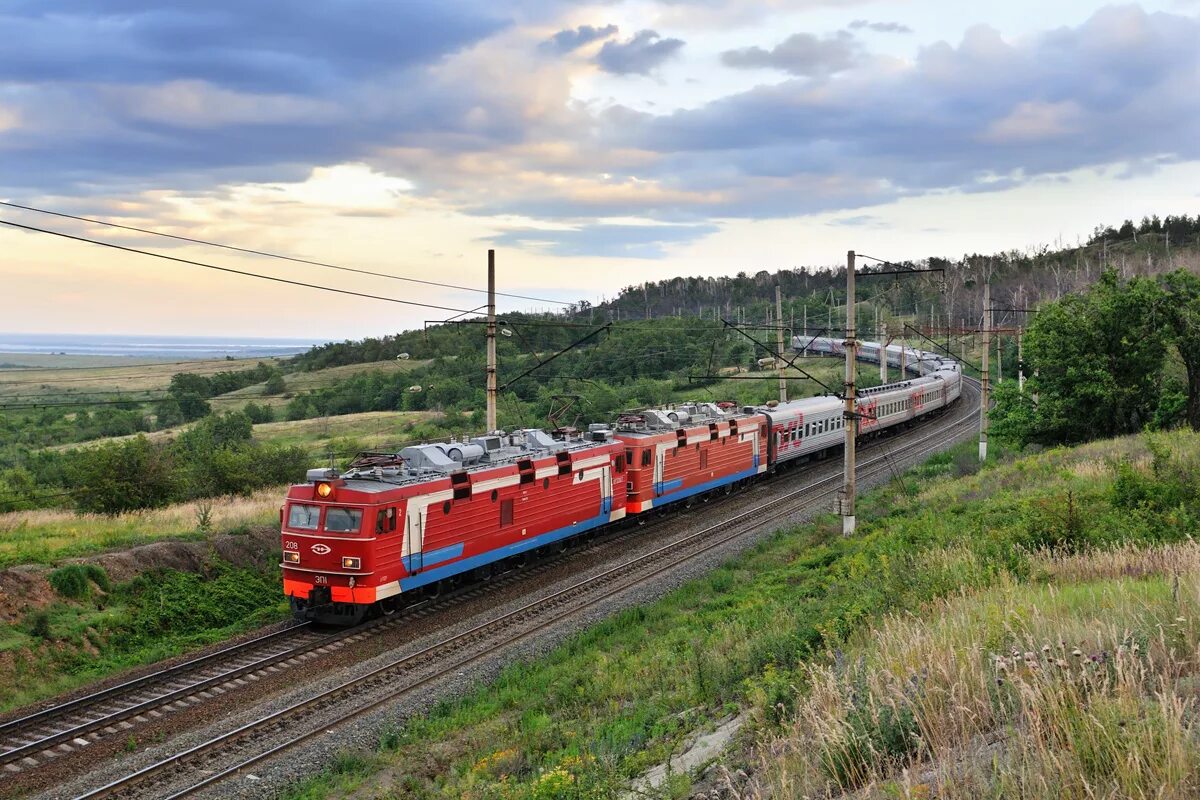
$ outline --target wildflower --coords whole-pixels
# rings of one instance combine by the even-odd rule
[[[1051,650],[1051,646],[1048,644],[1044,644],[1042,647],[1042,653],[1049,653]]]
[[[1072,651],[1072,655],[1076,657],[1077,658],[1081,658],[1083,655],[1082,651],[1078,648],[1076,648]]]
[[[1061,658],[1056,660],[1056,665],[1060,668],[1065,669],[1069,668],[1069,663]]]
[[[1035,660],[1035,654],[1031,652],[1024,653],[1024,658],[1027,662],[1031,662]]]

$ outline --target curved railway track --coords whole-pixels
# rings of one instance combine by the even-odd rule
[[[679,538],[520,607],[439,641],[233,729],[222,733],[80,795],[80,799],[153,796],[181,799],[319,736],[343,724],[458,673],[495,654],[496,650],[528,640],[573,616],[746,535],[834,497],[842,481],[838,472],[778,495],[759,506]],[[920,458],[960,439],[978,420],[978,390],[976,382],[964,381],[963,397],[953,416],[943,415],[904,433],[893,454],[873,443],[869,451],[883,451],[859,462],[858,475],[861,481],[896,473],[894,460]]]

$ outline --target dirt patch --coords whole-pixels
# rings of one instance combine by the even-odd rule
[[[9,623],[19,622],[30,612],[46,607],[59,598],[46,580],[49,570],[41,566],[17,566],[0,572],[0,620]]]
[[[143,573],[159,569],[171,569],[183,572],[202,573],[215,557],[236,565],[265,567],[276,558],[275,551],[279,548],[278,530],[271,526],[256,526],[245,534],[223,534],[210,537],[204,541],[188,542],[166,540],[139,546],[126,550],[69,560],[69,563],[86,563],[100,565],[114,582],[127,581]]]

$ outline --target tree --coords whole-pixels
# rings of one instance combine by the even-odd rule
[[[175,396],[181,414],[184,420],[190,422],[205,417],[211,413],[211,406],[201,395],[190,391],[184,391]]]
[[[267,379],[264,387],[263,394],[268,396],[281,395],[286,389],[286,384],[283,377],[279,372],[275,372]]]
[[[1069,295],[1043,307],[1030,327],[1025,338],[1026,372],[1035,374],[1028,380],[1026,396],[1010,392],[999,392],[993,415],[996,435],[1020,444],[1035,443],[1048,445],[1078,442],[1136,432],[1154,419],[1159,402],[1161,370],[1167,348],[1166,297],[1158,285],[1149,279],[1137,278],[1122,286],[1110,270],[1086,295]]]
[[[147,440],[142,434],[131,440],[73,451],[66,467],[66,476],[79,510],[109,514],[130,510],[164,505],[171,500],[175,487],[172,461],[169,450]]]
[[[1170,326],[1178,353],[1184,365],[1187,377],[1186,393],[1187,397],[1185,416],[1190,426],[1195,430],[1200,430],[1200,278],[1182,269],[1164,276],[1163,283],[1168,295],[1167,309]]]

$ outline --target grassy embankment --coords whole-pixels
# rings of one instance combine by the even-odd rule
[[[26,613],[14,623],[0,623],[0,711],[8,710],[97,680],[131,667],[155,662],[204,645],[220,641],[284,616],[287,608],[280,596],[278,569],[269,562],[231,564],[213,553],[200,573],[165,569],[151,571],[120,583],[111,581],[102,568],[92,565],[68,565],[48,574],[55,598],[50,604]]]
[[[736,561],[646,607],[632,609],[579,635],[542,660],[510,666],[494,681],[385,735],[378,753],[344,753],[327,773],[296,787],[291,796],[530,798],[615,796],[648,767],[663,762],[716,720],[744,711],[750,721],[740,740],[764,757],[739,749],[729,764],[750,771],[740,795],[901,797],[960,796],[1184,796],[1200,787],[1200,743],[1193,734],[1200,631],[1200,555],[1192,544],[1168,552],[1153,549],[1194,535],[1200,503],[1200,434],[1154,439],[1128,438],[991,464],[975,475],[971,444],[934,458],[896,484],[870,493],[860,505],[860,536],[843,540],[832,516],[778,535]],[[664,786],[664,796],[687,797],[692,777],[676,774]]]

